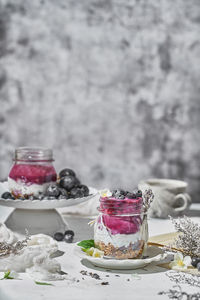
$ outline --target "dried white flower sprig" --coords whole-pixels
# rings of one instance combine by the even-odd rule
[[[176,239],[175,240],[175,246],[183,253],[192,257],[200,257],[200,225],[195,223],[188,217],[185,216],[182,218],[175,219],[171,217],[170,218],[176,230],[180,233]]]
[[[175,282],[176,283],[183,283],[188,284],[192,286],[200,287],[200,276],[198,276],[190,274],[186,274],[186,273],[170,271],[171,272],[167,272],[166,275],[170,280]]]
[[[147,212],[150,207],[151,204],[154,198],[154,195],[151,189],[148,189],[147,191],[146,189],[143,195],[143,206],[144,212]]]
[[[18,254],[21,250],[27,246],[27,243],[30,238],[28,231],[29,230],[25,230],[26,234],[26,238],[13,244],[10,244],[6,242],[0,242],[0,258],[3,257],[7,256],[11,254]]]
[[[191,300],[199,300],[200,298],[200,294],[199,292],[191,294],[189,294],[186,292],[182,291],[182,289],[180,285],[175,285],[177,286],[173,286],[173,289],[169,289],[168,291],[163,291],[158,293],[158,295],[167,295],[169,299],[186,300],[184,299]]]

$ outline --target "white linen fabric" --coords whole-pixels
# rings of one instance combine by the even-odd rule
[[[59,211],[63,214],[81,216],[91,216],[89,217],[97,216],[99,212],[98,213],[99,199],[100,197],[99,192],[96,196],[87,201],[87,202],[72,206],[63,208],[60,208]]]
[[[5,257],[0,257],[0,271],[5,271],[10,270],[18,272],[25,272],[29,274],[33,278],[36,280],[60,280],[65,279],[65,275],[60,274],[61,270],[61,266],[52,255],[55,255],[58,249],[57,242],[49,236],[42,234],[38,234],[30,237],[26,247],[19,251],[18,255],[12,254]],[[20,236],[8,229],[4,224],[0,223],[0,242],[6,242],[10,244],[13,244],[19,240]]]

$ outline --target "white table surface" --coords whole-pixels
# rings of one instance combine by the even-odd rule
[[[32,279],[26,274],[20,274],[21,280],[4,280],[0,281],[0,300],[32,300],[43,299],[47,300],[56,299],[61,300],[74,299],[93,300],[132,299],[141,300],[146,299],[150,300],[163,299],[169,299],[167,295],[157,295],[162,291],[167,291],[175,286],[174,282],[170,281],[166,274],[167,270],[157,266],[149,266],[142,269],[135,270],[106,272],[108,271],[96,268],[91,265],[86,266],[82,264],[79,258],[73,254],[73,250],[74,244],[67,244],[61,241],[58,248],[65,252],[63,256],[56,258],[61,264],[63,271],[80,280],[80,282],[71,282],[67,280],[51,282],[54,286],[44,286],[36,285]],[[92,237],[92,229],[87,226],[88,219],[80,218],[68,218],[69,227],[75,231],[76,239],[75,241]],[[150,236],[174,231],[172,224],[169,220],[153,219],[149,219],[149,226]],[[195,222],[200,222],[200,204],[193,204],[188,214]],[[88,276],[84,276],[80,274],[81,269],[90,272],[94,272],[99,274],[102,280],[96,280]],[[3,222],[12,209],[0,206],[0,222]],[[192,287],[187,284],[180,284],[182,290],[191,293],[195,293],[200,292],[198,288]],[[140,278],[139,280],[134,279],[132,275],[134,273],[139,274]],[[108,281],[109,285],[104,286],[100,285],[102,281]],[[121,277],[115,277],[116,273]],[[0,273],[1,278],[4,273]],[[109,273],[109,277],[105,276]]]

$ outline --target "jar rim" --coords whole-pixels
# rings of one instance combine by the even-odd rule
[[[109,216],[116,215],[123,215],[121,216],[128,215],[133,215],[137,214],[139,215],[144,212],[143,202],[143,198],[141,197],[139,197],[132,199],[127,198],[123,199],[117,199],[113,197],[100,197],[100,205],[98,208],[99,212],[103,213],[101,214],[111,215]]]
[[[31,162],[38,161],[43,162],[47,161],[49,162],[54,161],[53,157],[53,153],[52,149],[40,147],[19,147],[15,149],[15,152],[13,160],[16,161],[27,161]]]

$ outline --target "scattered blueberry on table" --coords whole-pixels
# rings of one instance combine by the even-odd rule
[[[74,236],[74,232],[72,230],[69,230],[65,231],[64,241],[68,243],[72,243]]]
[[[200,273],[200,262],[197,263],[197,268]]]
[[[196,268],[197,268],[197,267],[199,263],[199,270],[200,268],[200,257],[193,257],[191,263],[192,266]]]
[[[61,232],[56,232],[54,235],[54,239],[58,241],[64,241],[68,243],[72,243],[73,241],[74,236],[74,232],[71,230],[66,230],[64,234]]]
[[[56,232],[54,235],[54,239],[58,241],[62,241],[64,238],[64,234],[60,232]]]

